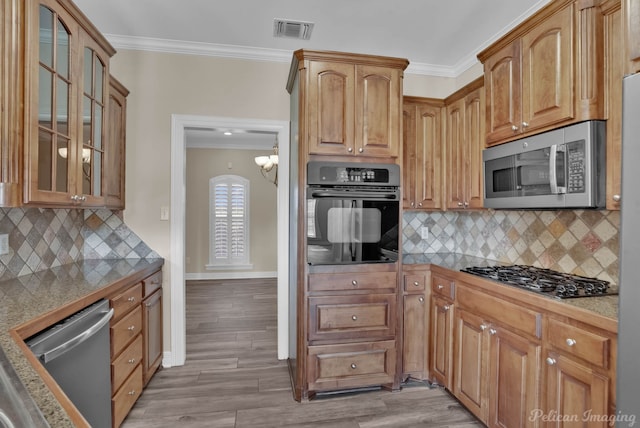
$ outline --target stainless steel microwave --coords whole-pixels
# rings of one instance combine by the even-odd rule
[[[507,209],[597,208],[603,208],[605,204],[606,158],[605,141],[605,121],[586,121],[489,148],[483,151],[484,177],[484,206],[488,208]]]

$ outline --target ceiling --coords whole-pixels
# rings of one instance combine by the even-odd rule
[[[405,73],[449,77],[456,77],[477,62],[476,54],[551,0],[348,0],[73,0],[116,49],[133,49],[283,62],[290,63],[294,49],[331,50],[407,58],[411,62]],[[202,147],[213,144],[217,147],[258,148],[271,149],[274,139],[273,135],[237,133],[231,136],[221,136],[223,129],[213,130],[186,130],[187,147]],[[274,37],[274,19],[312,22],[314,26],[309,40]]]
[[[269,0],[73,0],[116,48],[131,48],[282,61],[290,62],[292,52],[299,48],[350,52],[407,58],[410,62],[408,73],[455,77],[476,62],[476,54],[551,0]],[[310,40],[273,37],[273,23],[276,18],[315,23]]]

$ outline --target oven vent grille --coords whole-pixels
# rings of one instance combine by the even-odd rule
[[[314,26],[314,24],[310,22],[281,19],[276,18],[274,21],[274,37],[280,37],[293,38],[305,40],[309,40]]]

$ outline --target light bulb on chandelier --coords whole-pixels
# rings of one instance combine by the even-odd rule
[[[256,164],[260,167],[260,171],[264,178],[271,182],[277,186],[278,182],[278,145],[277,134],[276,139],[273,148],[273,154],[269,155],[257,156],[254,160]]]

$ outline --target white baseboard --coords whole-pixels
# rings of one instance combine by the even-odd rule
[[[277,278],[277,271],[267,271],[263,272],[219,272],[213,273],[209,272],[201,273],[185,273],[185,280],[206,280],[229,279],[237,279],[260,278]]]

